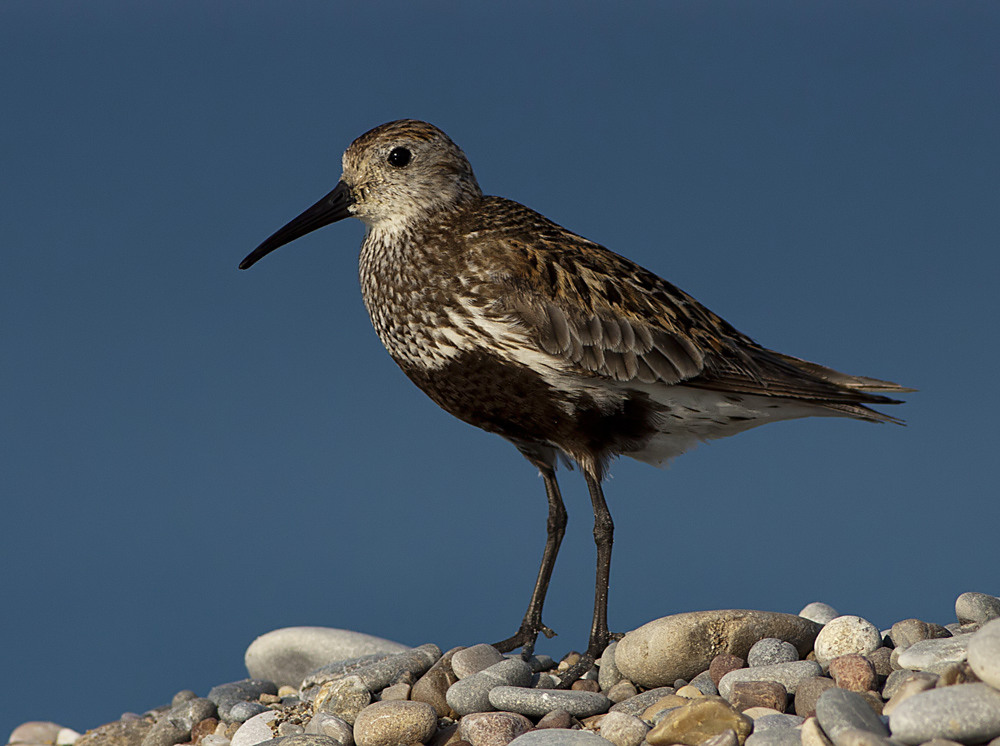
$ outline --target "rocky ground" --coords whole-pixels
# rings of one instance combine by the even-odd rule
[[[249,679],[217,685],[204,698],[190,691],[177,692],[171,705],[122,718],[81,735],[50,722],[21,724],[10,736],[10,744],[74,746],[257,746],[395,746],[400,743],[445,746],[661,746],[672,744],[720,746],[873,746],[877,744],[1000,744],[1000,598],[980,593],[963,593],[956,601],[957,622],[943,626],[914,619],[901,620],[883,632],[861,617],[840,615],[826,604],[811,603],[797,615],[741,610],[694,612],[654,620],[609,646],[598,663],[569,689],[557,689],[561,675],[580,658],[574,652],[558,663],[543,655],[524,661],[483,644],[443,652],[433,643],[413,648],[355,632],[313,627],[280,629],[258,638],[245,652]]]

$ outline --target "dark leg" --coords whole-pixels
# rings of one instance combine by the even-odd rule
[[[595,519],[593,533],[597,550],[597,567],[596,574],[594,612],[588,648],[579,662],[563,674],[561,678],[560,688],[568,688],[591,668],[596,660],[600,657],[612,638],[608,628],[607,613],[610,566],[613,538],[613,522],[604,497],[600,480],[586,471],[584,473],[592,501]]]
[[[547,524],[547,537],[542,559],[534,589],[527,610],[517,634],[493,645],[501,652],[508,652],[519,647],[522,649],[522,657],[526,659],[532,655],[536,639],[540,632],[551,638],[555,633],[543,624],[541,617],[545,597],[560,545],[564,535],[567,521],[567,515],[556,479],[554,467],[531,460],[539,469],[544,481],[549,509]]]

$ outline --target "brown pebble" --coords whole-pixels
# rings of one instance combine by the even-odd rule
[[[569,651],[559,663],[557,667],[557,671],[565,671],[580,662],[582,655],[576,651]]]
[[[967,661],[963,661],[951,664],[941,672],[938,680],[935,686],[938,687],[969,683],[975,683],[980,681],[980,679],[971,668]]]
[[[726,673],[746,667],[746,660],[730,653],[720,653],[713,658],[708,669],[710,677],[717,687],[720,680]]]
[[[206,735],[214,734],[219,722],[217,718],[209,717],[197,723],[192,727],[191,734],[191,743],[196,744]]]
[[[859,654],[854,653],[836,657],[829,663],[829,673],[838,687],[855,692],[863,692],[872,690],[876,687],[877,679],[875,668],[871,661]]]
[[[860,692],[874,712],[880,716],[883,714],[883,708],[885,703],[878,692],[874,691],[867,691],[865,692]]]
[[[892,649],[885,647],[880,647],[865,656],[873,665],[880,685],[884,683],[885,679],[892,673],[891,658]]]
[[[778,682],[766,681],[741,681],[734,683],[730,694],[729,700],[733,707],[742,712],[752,707],[765,707],[783,713],[787,706],[788,697],[786,688]]]
[[[280,702],[281,698],[276,695],[267,693],[261,693],[258,698],[258,700],[261,704],[268,705],[276,704]]]
[[[558,728],[567,729],[571,727],[572,723],[572,717],[567,711],[560,709],[556,709],[543,716],[537,723],[536,728],[541,729]],[[604,717],[602,715],[596,717]]]
[[[824,677],[808,677],[797,685],[794,697],[794,714],[806,718],[814,716],[817,702],[821,694],[828,689],[837,686],[832,678]]]
[[[646,740],[652,746],[667,746],[671,744],[700,744],[710,738],[731,729],[735,731],[740,742],[744,741],[753,728],[753,721],[737,711],[721,697],[708,696],[694,700],[690,700],[688,704],[670,711],[647,735]]]
[[[458,720],[458,714],[446,703],[446,693],[448,688],[459,680],[451,667],[451,660],[455,653],[465,648],[455,647],[446,652],[429,670],[414,683],[410,691],[410,700],[419,701],[432,705],[439,717],[446,717]]]

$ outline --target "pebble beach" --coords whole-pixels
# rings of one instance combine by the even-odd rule
[[[810,603],[797,614],[731,609],[676,614],[651,621],[609,645],[596,665],[568,688],[560,688],[562,674],[575,666],[580,655],[571,651],[560,662],[541,654],[526,661],[485,644],[443,649],[434,643],[411,647],[355,631],[316,627],[281,628],[258,637],[245,652],[247,679],[221,683],[207,692],[179,691],[167,703],[79,733],[52,722],[26,722],[11,732],[7,743],[28,746],[383,746],[426,744],[430,746],[774,746],[837,746],[986,744],[1000,746],[1000,597],[967,591],[956,598],[956,618],[939,623],[907,618],[882,631],[861,616],[842,615],[825,603]]]

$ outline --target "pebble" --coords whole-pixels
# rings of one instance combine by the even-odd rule
[[[598,662],[598,682],[602,691],[606,692],[625,679],[615,662],[615,651],[619,642],[614,641],[607,646]]]
[[[882,691],[882,697],[887,700],[892,698],[900,686],[910,679],[918,677],[931,680],[929,684],[926,688],[932,688],[937,683],[938,675],[926,672],[917,672],[906,669],[900,669],[890,674],[886,681]]]
[[[650,729],[649,725],[637,717],[618,712],[610,712],[601,720],[599,732],[601,736],[617,746],[638,746],[642,743]]]
[[[887,737],[863,730],[854,728],[847,728],[838,735],[836,746],[894,746],[894,742]]]
[[[798,661],[800,657],[796,647],[787,642],[774,638],[765,638],[760,640],[751,647],[747,655],[747,665],[752,667]]]
[[[805,718],[799,716],[777,712],[773,713],[766,713],[754,718],[754,733],[761,732],[773,729],[793,729],[803,724]]]
[[[434,708],[424,702],[396,701],[375,702],[362,710],[357,716],[354,725],[354,738],[357,746],[395,746],[399,744],[423,743],[429,741],[437,726],[437,716]]]
[[[140,746],[145,735],[151,730],[153,723],[152,718],[140,717],[123,719],[89,730],[75,742],[81,746]]]
[[[972,670],[981,680],[997,689],[1000,689],[1000,618],[989,622],[971,636],[967,649],[968,662]]]
[[[747,663],[743,658],[728,653],[720,653],[713,658],[708,668],[708,672],[711,679],[717,687],[723,676],[731,671],[741,669],[746,667]]]
[[[700,744],[710,737],[722,734],[728,729],[735,731],[739,741],[743,742],[752,730],[753,722],[750,718],[740,713],[721,697],[703,697],[670,711],[646,736],[646,742],[652,746],[667,746],[671,744]]]
[[[510,742],[513,746],[613,746],[611,742],[595,733],[583,730],[555,729],[534,730],[519,736]]]
[[[733,706],[741,712],[753,707],[768,707],[782,714],[787,707],[788,693],[783,684],[772,681],[737,681],[731,687],[728,699]]]
[[[973,592],[967,592],[962,594],[956,599],[955,607],[956,617],[961,624],[976,623],[985,623],[1000,618],[1000,598],[983,593]]]
[[[268,746],[338,746],[337,742],[328,736],[316,735],[299,734],[295,735],[279,737],[263,742]]]
[[[658,723],[667,712],[690,703],[689,699],[676,694],[668,694],[653,703],[638,715],[642,720],[655,724]]]
[[[514,712],[531,717],[540,717],[556,709],[563,709],[573,716],[579,718],[587,717],[608,711],[612,703],[602,693],[572,690],[550,690],[511,686],[497,686],[488,692],[489,703],[496,709]]]
[[[889,636],[895,648],[902,649],[920,641],[951,636],[950,632],[942,626],[913,618],[894,622],[889,632]]]
[[[791,727],[773,728],[762,731],[758,731],[755,726],[754,732],[745,740],[745,746],[800,746],[801,742],[801,737],[799,731]]]
[[[539,719],[535,727],[542,728],[570,728],[573,723],[573,719],[571,715],[564,710],[557,709],[550,712]]]
[[[236,722],[229,711],[240,702],[255,702],[261,694],[277,694],[277,688],[274,683],[266,680],[252,679],[245,679],[215,686],[209,692],[207,698],[216,705],[220,719],[229,722]],[[258,713],[254,712],[237,721],[241,722]]]
[[[813,602],[808,604],[799,612],[799,616],[815,622],[819,624],[824,625],[840,615],[831,605],[820,602]]]
[[[266,711],[268,709],[259,702],[249,701],[239,701],[232,705],[225,720],[235,723],[242,723],[251,718]],[[143,746],[160,746],[160,740],[155,743],[148,743],[144,740]],[[173,741],[170,743],[178,743],[181,741]]]
[[[371,693],[358,676],[350,675],[341,679],[328,682],[323,684],[316,696],[313,704],[315,711],[327,713],[339,717],[352,726],[358,714],[371,703]]]
[[[305,734],[330,736],[344,746],[354,746],[353,728],[345,721],[334,715],[322,712],[315,712],[305,728]]]
[[[848,654],[837,657],[830,661],[829,668],[830,676],[840,688],[858,692],[863,692],[875,689],[877,682],[877,677],[874,665],[864,656],[857,654]]]
[[[519,714],[507,712],[492,712],[488,713],[474,713],[462,718],[460,722],[458,731],[460,738],[475,746],[505,746],[519,736],[531,730],[532,726],[531,721]]]
[[[672,687],[659,687],[657,688],[648,690],[616,704],[611,707],[610,711],[617,712],[638,716],[645,711],[648,707],[667,695],[675,694],[676,690]]]
[[[894,710],[902,702],[916,694],[930,689],[935,688],[936,677],[919,676],[919,675],[904,680],[895,690],[893,694],[883,707],[883,714],[890,715]]]
[[[483,670],[503,660],[503,655],[492,646],[484,643],[474,645],[458,650],[453,655],[451,661],[452,670],[458,679],[462,679],[472,674]]]
[[[446,652],[413,684],[410,694],[410,699],[414,701],[422,701],[431,705],[440,717],[458,718],[458,714],[447,704],[446,693],[449,687],[458,681],[458,677],[454,673],[451,666],[453,655],[464,648],[456,647]]]
[[[738,746],[739,742],[739,738],[733,729],[728,729],[723,732],[712,737],[702,742],[699,746]]]
[[[333,662],[374,654],[398,653],[408,650],[407,646],[381,638],[353,631],[321,627],[288,627],[271,631],[255,639],[246,650],[244,658],[246,667],[251,677],[272,681],[280,685],[288,685],[298,688],[305,676],[316,669]]]
[[[638,694],[636,687],[629,680],[622,680],[607,690],[606,695],[613,703],[618,704]]]
[[[627,634],[619,641],[615,651],[615,661],[622,674],[638,686],[655,687],[671,683],[678,678],[690,679],[707,669],[715,656],[725,652],[744,658],[753,644],[767,636],[789,641],[803,654],[808,652],[820,629],[819,625],[800,616],[771,612],[744,610],[719,610],[677,614],[652,621]],[[711,629],[713,634],[705,635],[705,628]]]
[[[698,689],[705,695],[718,695],[717,685],[711,676],[709,671],[703,671],[691,680],[690,685]]]
[[[56,723],[40,721],[29,721],[18,726],[12,731],[7,741],[8,744],[54,744],[62,727]]]
[[[728,673],[719,682],[719,691],[722,696],[729,699],[733,684],[739,681],[770,681],[777,682],[783,685],[789,694],[794,694],[800,681],[820,675],[822,671],[820,665],[815,661],[806,660],[734,670]]]
[[[276,710],[267,710],[248,719],[241,724],[231,740],[232,746],[254,746],[277,737],[275,731],[272,727],[272,723],[278,718],[279,714]]]
[[[832,743],[822,730],[815,716],[807,717],[800,730],[800,733],[802,746],[832,746]]]
[[[820,697],[816,706],[816,716],[824,732],[836,746],[847,746],[840,738],[844,732],[854,728],[888,738],[889,731],[883,721],[874,711],[865,697],[861,694],[834,687],[827,690]]]
[[[930,639],[914,643],[898,654],[897,661],[899,666],[906,669],[936,673],[940,673],[951,664],[965,661],[967,656],[967,648],[973,636],[966,634],[953,637],[937,639]]]
[[[882,645],[882,637],[877,627],[861,617],[848,615],[837,617],[824,625],[815,640],[814,651],[816,660],[825,668],[833,658],[853,653],[863,655],[870,653]]]
[[[461,716],[476,712],[491,711],[495,709],[490,703],[489,698],[490,690],[498,686],[516,686],[525,687],[530,684],[532,674],[529,664],[519,659],[506,659],[482,671],[470,675],[451,686],[446,693],[447,704]]]
[[[916,694],[899,704],[889,716],[890,727],[894,739],[907,744],[919,744],[935,738],[941,738],[971,744],[987,741],[1000,735],[1000,692],[984,683],[957,685],[929,690]]]

